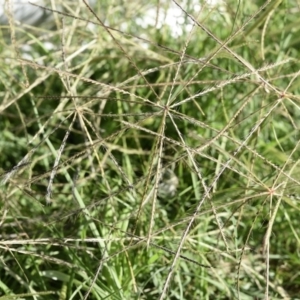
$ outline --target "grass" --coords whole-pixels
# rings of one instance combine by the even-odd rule
[[[218,4],[168,1],[100,1],[92,9],[82,1],[56,1],[44,1],[54,19],[36,26],[20,24],[11,17],[9,24],[1,26],[0,61],[1,100],[0,104],[1,228],[1,260],[0,299],[299,299],[299,232],[298,227],[299,203],[299,107],[298,16],[299,6],[296,1],[223,2]],[[164,13],[175,6],[180,33],[176,36]],[[153,15],[152,22],[145,20],[146,15]]]

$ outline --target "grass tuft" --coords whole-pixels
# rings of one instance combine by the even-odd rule
[[[300,187],[299,170],[299,109],[298,6],[296,1],[260,1],[256,3],[227,1],[130,1],[125,4],[120,1],[69,1],[51,0],[39,7],[47,18],[29,23],[18,21],[11,4],[5,6],[6,23],[1,25],[0,54],[0,135],[0,182],[1,268],[0,299],[11,299],[265,299],[297,299],[299,292],[298,224]]]

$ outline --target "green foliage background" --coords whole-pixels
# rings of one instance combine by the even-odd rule
[[[11,16],[8,25],[1,25],[0,56],[0,154],[1,177],[0,196],[1,256],[0,299],[300,299],[299,260],[299,166],[299,3],[295,1],[225,1],[214,5],[200,0],[198,5],[190,1],[98,1],[92,9],[82,1],[56,1],[44,1],[53,19],[35,26],[15,22]],[[182,33],[176,36],[165,14],[176,6],[182,14],[172,21],[179,23]],[[148,24],[145,15],[153,15],[153,22]]]

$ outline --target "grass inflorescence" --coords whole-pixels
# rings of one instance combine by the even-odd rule
[[[298,17],[299,7],[296,1],[260,1],[254,2],[212,1],[111,1],[73,1],[45,0],[42,8],[47,16],[44,22],[27,24],[14,18],[10,1],[6,5],[7,24],[1,25],[0,62],[0,133],[1,266],[0,299],[292,299],[299,295],[298,256],[299,236],[298,225],[300,185],[299,170],[299,106]]]

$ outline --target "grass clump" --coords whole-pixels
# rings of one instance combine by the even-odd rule
[[[298,164],[299,124],[299,77],[297,32],[299,25],[295,11],[299,10],[296,1],[261,1],[253,3],[227,1],[214,4],[210,2],[140,2],[102,1],[91,6],[85,1],[57,1],[45,1],[44,7],[49,15],[47,22],[38,26],[19,23],[8,13],[9,24],[1,26],[0,122],[1,210],[1,298],[70,299],[296,299],[299,290],[298,259],[299,168]],[[171,13],[177,17],[170,23],[168,18]]]

